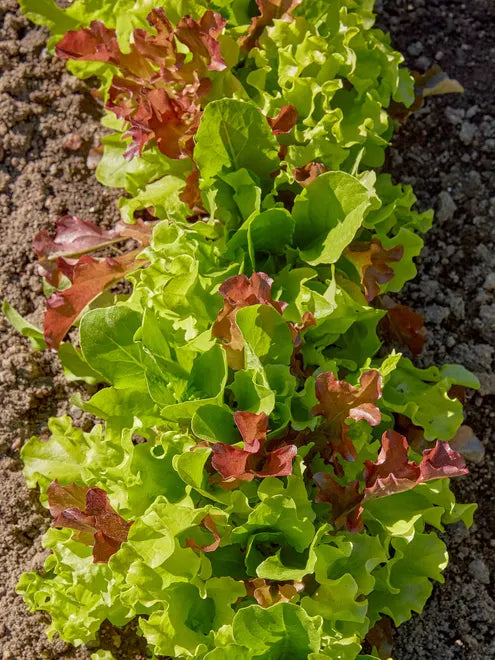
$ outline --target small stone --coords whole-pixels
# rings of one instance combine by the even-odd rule
[[[493,251],[484,243],[480,243],[476,248],[476,253],[479,258],[491,264],[493,257]]]
[[[450,193],[446,191],[442,191],[438,197],[437,212],[436,217],[438,222],[442,224],[447,221],[452,219],[457,208],[457,207]]]
[[[479,107],[476,105],[474,105],[466,111],[466,118],[469,119],[473,118],[478,112],[479,111]]]
[[[450,308],[434,304],[429,306],[425,310],[425,316],[427,320],[439,326],[443,321],[447,319],[450,313]]]
[[[427,57],[423,55],[416,59],[416,66],[420,71],[423,70],[425,71],[430,68],[431,60]]]
[[[462,109],[454,108],[447,106],[445,110],[445,115],[448,121],[454,125],[461,124],[465,114],[465,111]]]
[[[475,649],[479,648],[479,643],[476,638],[472,635],[468,634],[464,634],[464,642],[468,645],[470,649]]]
[[[445,109],[445,116],[449,122],[455,126],[462,123],[462,119],[464,116],[464,111],[459,110],[458,108],[451,108],[449,104]]]
[[[459,545],[463,544],[470,535],[470,531],[465,525],[462,521],[459,521],[449,526],[448,530],[449,542],[453,545]]]
[[[491,371],[491,366],[495,351],[494,347],[489,344],[469,344],[461,343],[457,345],[452,353],[452,359],[461,363],[467,368],[475,372],[484,373]]]
[[[450,295],[449,305],[452,313],[454,317],[458,320],[465,320],[465,304],[464,300],[462,296]]]
[[[471,561],[468,568],[470,573],[474,578],[478,582],[486,585],[490,584],[490,573],[488,568],[484,561],[480,559],[476,559]]]
[[[81,147],[83,142],[81,136],[75,133],[71,133],[67,135],[63,141],[63,148],[67,150],[74,151],[78,151]]]
[[[482,184],[481,175],[475,170],[471,170],[468,174],[465,181],[464,180],[463,188],[465,192],[469,197],[473,197],[477,196],[481,192]]]
[[[0,193],[5,192],[7,189],[9,183],[10,183],[11,179],[10,175],[6,172],[0,172]]]
[[[88,169],[96,169],[103,155],[103,148],[101,145],[96,147],[92,147],[89,151],[86,162]]]
[[[69,409],[69,413],[74,420],[80,419],[83,413],[81,409],[74,405],[71,405]]]
[[[19,451],[22,445],[22,441],[20,437],[18,437],[12,442],[11,449],[16,452]]]
[[[487,276],[483,285],[483,288],[488,291],[495,291],[495,271],[491,271]]]
[[[423,51],[423,44],[419,41],[410,44],[407,49],[409,55],[416,57],[420,55]]]
[[[472,142],[476,133],[477,129],[476,125],[467,121],[462,122],[461,130],[459,136],[461,141],[466,145],[470,145]]]
[[[495,303],[490,305],[482,305],[480,309],[479,315],[482,322],[488,327],[495,328]]]
[[[495,151],[495,139],[491,138],[485,140],[481,146],[481,150],[485,153],[490,153],[494,151]]]
[[[479,439],[474,433],[473,429],[466,425],[462,425],[458,430],[454,438],[449,443],[452,449],[453,449],[461,454],[465,460],[476,464],[480,464],[483,462],[485,455],[485,448]]]
[[[491,373],[476,373],[480,383],[479,393],[483,396],[495,395],[495,374]],[[489,368],[489,365],[486,366]]]

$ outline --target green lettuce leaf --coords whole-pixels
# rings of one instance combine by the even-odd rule
[[[301,608],[289,603],[281,603],[266,609],[253,605],[238,611],[234,618],[233,625],[233,635],[236,643],[249,649],[252,657],[259,657],[282,658],[288,654],[302,658],[319,649],[321,634],[321,617],[309,617]]]
[[[344,249],[353,239],[364,219],[366,211],[373,203],[374,195],[353,176],[340,172],[329,172],[318,177],[296,198],[293,210],[295,225],[294,241],[299,248],[301,258],[310,265],[327,264],[335,263],[340,257]]]
[[[194,157],[205,183],[210,181],[217,175],[244,168],[251,172],[266,186],[271,172],[277,169],[279,163],[277,142],[267,121],[253,104],[231,99],[224,99],[208,103],[202,118],[196,137]]]
[[[425,438],[429,440],[448,440],[452,439],[463,420],[462,405],[458,399],[449,397],[449,390],[454,385],[459,385],[475,388],[479,385],[477,379],[463,368],[457,365],[446,365],[440,369],[433,367],[424,370],[413,367],[412,363],[407,358],[402,358],[390,378],[384,390],[383,397],[384,404],[389,410],[403,414],[410,418],[414,424],[422,427],[425,431]]]

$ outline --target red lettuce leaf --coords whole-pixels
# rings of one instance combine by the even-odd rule
[[[47,490],[49,509],[52,516],[56,517],[65,510],[75,508],[84,509],[86,505],[86,497],[89,487],[79,485],[75,483],[62,487],[56,479],[49,486]]]
[[[321,472],[314,475],[313,479],[317,486],[318,490],[315,501],[319,503],[330,503],[332,516],[331,520],[337,529],[341,529],[346,528],[348,531],[355,532],[361,531],[363,524],[361,517],[362,511],[361,503],[364,495],[359,490],[359,481],[353,481],[342,487],[330,474]]]
[[[393,430],[387,430],[382,437],[382,447],[376,462],[366,461],[364,475],[367,497],[377,497],[395,492],[399,492],[410,489],[412,484],[417,484],[421,474],[421,469],[417,463],[408,461],[408,442],[404,436]]]
[[[291,358],[291,364],[290,368],[293,375],[304,380],[309,376],[313,369],[305,370],[302,353],[302,348],[304,344],[303,334],[305,330],[316,325],[317,324],[315,316],[312,312],[304,312],[301,323],[288,322],[288,324],[294,346]]]
[[[57,287],[60,283],[60,276],[65,275],[72,282],[74,275],[74,268],[78,262],[77,258],[83,254],[105,248],[115,243],[131,238],[144,245],[148,245],[154,225],[153,221],[146,223],[139,219],[135,224],[118,223],[114,228],[109,230],[72,215],[65,215],[57,221],[55,235],[51,236],[44,228],[34,238],[33,244],[39,260],[39,272],[51,285]]]
[[[139,258],[141,248],[116,258],[108,257],[99,261],[88,255],[82,256],[74,267],[72,275],[72,286],[62,291],[56,291],[47,300],[47,308],[44,320],[44,337],[48,347],[57,349],[71,327],[86,306],[105,289],[113,285],[130,273],[146,264],[145,260]],[[59,267],[63,265],[59,263]]]
[[[298,119],[298,112],[294,105],[284,105],[275,118],[268,118],[268,122],[274,134],[277,135],[284,133],[289,133],[297,123]]]
[[[244,449],[223,443],[215,443],[212,448],[213,453],[212,466],[220,475],[224,481],[229,482],[246,481],[251,481],[254,477],[287,476],[292,473],[292,461],[297,453],[296,445],[287,445],[271,450],[266,449],[268,425],[268,417],[265,413],[258,414],[247,412],[237,412],[234,416],[234,420],[240,432],[244,442]]]
[[[268,428],[268,416],[264,414],[257,414],[249,412],[244,412],[238,411],[234,413],[234,420],[244,442],[244,450],[250,453],[258,453],[266,440],[266,436]]]
[[[123,542],[127,541],[128,533],[133,521],[127,522],[112,509],[105,491],[95,487],[83,487],[73,483],[67,487],[61,486],[56,479],[49,486],[47,490],[49,507],[54,519],[51,526],[62,528],[70,528],[78,532],[73,538],[93,547],[93,557],[94,563],[107,563],[109,559],[120,547]]]
[[[60,283],[60,275],[64,275],[70,280],[72,285],[63,291],[57,291],[48,298],[44,322],[44,334],[47,345],[51,348],[57,349],[72,325],[86,306],[105,289],[113,285],[130,273],[147,264],[146,260],[138,258],[142,248],[148,244],[155,223],[139,221],[133,225],[118,223],[113,231],[101,230],[91,223],[70,216],[70,220],[57,225],[57,235],[51,240],[45,232],[38,241],[37,252],[41,256],[40,267],[41,271],[49,282],[56,286]],[[86,254],[76,260],[58,256],[55,261],[51,261],[57,254],[54,250],[62,249],[64,254],[74,254],[78,251],[91,250],[107,246],[115,241],[129,238],[140,242],[142,247],[117,257],[106,257],[100,261]],[[101,242],[96,243],[98,236]]]
[[[368,370],[361,375],[359,390],[346,381],[338,381],[331,372],[319,374],[316,379],[316,395],[320,403],[313,407],[312,415],[322,415],[328,421],[332,423],[337,422],[341,425],[348,417],[357,421],[365,419],[372,426],[377,426],[381,420],[381,414],[375,403],[382,396],[382,379],[380,373],[375,370]]]
[[[245,481],[251,481],[255,475],[247,469],[247,459],[251,456],[250,452],[244,450],[237,447],[221,443],[215,443],[212,448],[213,452],[212,461],[212,466],[221,476],[224,480],[232,480],[237,479]]]
[[[125,153],[125,157],[130,159],[139,154],[148,143],[154,140],[161,152],[173,159],[191,157],[194,148],[193,137],[197,130],[202,112],[200,101],[212,86],[207,71],[221,71],[227,67],[222,58],[218,38],[227,22],[219,15],[208,9],[199,21],[185,16],[174,29],[162,8],[153,9],[147,19],[156,32],[155,36],[145,30],[136,28],[128,55],[120,52],[114,30],[108,30],[98,21],[92,23],[89,28],[68,32],[56,47],[56,54],[65,59],[96,61],[106,61],[115,65],[119,70],[119,74],[113,78],[106,107],[130,124],[126,136],[131,138],[131,143]],[[190,58],[178,50],[178,41],[190,50]]]
[[[394,627],[392,621],[389,617],[386,616],[381,619],[370,629],[365,638],[369,645],[375,650],[381,660],[388,660],[391,656],[393,648],[393,639]]]
[[[359,390],[346,381],[338,381],[331,372],[320,373],[316,379],[316,393],[319,403],[311,409],[313,415],[322,415],[325,419],[310,436],[315,445],[314,451],[318,451],[326,463],[333,463],[337,474],[342,473],[342,468],[336,460],[338,454],[348,461],[353,461],[356,457],[356,450],[348,433],[349,427],[345,420],[350,418],[356,421],[365,420],[372,426],[378,425],[381,420],[381,414],[375,403],[382,395],[381,386],[382,381],[380,373],[374,369],[361,374]]]
[[[360,493],[359,482],[355,480],[342,487],[331,474],[319,472],[313,478],[318,488],[316,501],[329,503],[331,507],[331,520],[338,530],[344,528],[352,532],[360,531],[363,527],[362,516],[363,506],[367,501],[410,490],[421,483],[436,479],[457,477],[468,473],[462,456],[451,448],[447,442],[437,442],[434,448],[425,450],[420,463],[408,460],[408,443],[404,436],[393,430],[387,430],[382,437],[382,448],[376,462],[366,461],[363,473],[365,488]]]
[[[260,15],[253,18],[246,36],[239,40],[240,45],[243,50],[248,51],[255,47],[258,39],[266,27],[272,24],[274,19],[292,20],[292,13],[303,0],[256,0]]]
[[[233,446],[220,443],[214,443],[213,450],[212,466],[226,482],[250,481],[256,478],[287,476],[292,474],[292,461],[297,453],[297,449],[293,444],[267,452],[263,451],[254,454]],[[238,484],[234,483],[234,487]]]
[[[390,429],[382,435],[382,448],[376,462],[365,461],[364,477],[366,486],[364,493],[365,499],[369,499],[413,489],[417,484],[439,478],[450,478],[464,475],[468,473],[464,460],[460,454],[452,449],[447,442],[438,441],[433,449],[424,450],[422,460],[419,464],[408,461],[408,446],[407,439],[402,435]]]
[[[191,17],[187,16],[180,20],[175,30],[175,34],[176,38],[188,47],[196,61],[201,60],[207,62],[207,66],[208,70],[219,71],[225,70],[227,66],[221,55],[220,45],[218,38],[221,34],[226,24],[226,20],[222,18],[220,14],[208,10],[199,21],[195,21]]]
[[[419,355],[422,351],[427,340],[427,335],[423,316],[406,305],[396,303],[388,296],[382,297],[382,304],[387,310],[386,316],[381,319],[378,328],[383,339],[390,342],[396,342],[402,345],[407,346],[413,355]]]
[[[182,201],[189,206],[195,215],[200,216],[206,216],[207,212],[203,207],[201,192],[199,185],[200,181],[200,173],[198,168],[194,165],[193,169],[186,179],[186,186],[179,196]],[[188,218],[190,222],[192,218]]]
[[[34,248],[40,261],[49,260],[55,260],[59,257],[67,257],[76,256],[84,252],[107,246],[121,239],[121,235],[116,228],[109,230],[75,216],[66,215],[57,220],[55,236],[51,236],[46,229],[42,229],[35,237],[33,243]]]
[[[306,165],[298,168],[294,168],[293,173],[296,180],[300,185],[306,186],[313,182],[319,175],[328,171],[328,169],[322,163],[316,162],[311,162]]]
[[[61,41],[56,45],[55,52],[58,57],[65,59],[98,61],[103,62],[107,62],[118,65],[120,60],[120,52],[116,36],[115,30],[111,29],[107,29],[103,23],[99,21],[92,21],[89,28],[75,31],[71,30],[66,33]]]
[[[388,249],[383,248],[381,241],[375,238],[370,241],[353,241],[345,251],[345,255],[348,260],[352,262],[360,274],[362,284],[365,290],[366,299],[370,302],[380,293],[380,284],[385,284],[393,278],[394,272],[388,263],[393,262],[397,262],[402,259],[404,251],[403,246],[398,245]]]
[[[260,606],[266,608],[280,602],[289,602],[304,590],[305,586],[303,582],[298,582],[294,581],[288,582],[274,582],[266,580],[262,578],[255,578],[244,582],[246,588],[247,596],[253,596]]]
[[[247,306],[259,304],[272,305],[281,315],[287,304],[273,300],[271,292],[273,281],[266,273],[254,272],[249,279],[246,275],[231,276],[220,286],[219,293],[224,299],[224,305],[212,327],[213,336],[222,340],[227,356],[229,366],[233,369],[241,369],[244,364],[244,340],[242,334],[235,321],[237,310]]]
[[[325,462],[333,464],[335,472],[338,476],[342,476],[343,472],[342,465],[336,460],[337,456],[341,456],[344,460],[352,462],[356,459],[357,455],[355,448],[349,433],[349,426],[344,423],[340,425],[323,422],[312,432],[309,431],[304,434],[306,437],[305,444],[308,442],[313,442],[314,446],[307,456],[309,461],[318,452]]]
[[[210,532],[214,536],[214,541],[210,544],[202,546],[197,543],[194,539],[186,539],[186,546],[195,550],[206,552],[212,552],[216,550],[219,546],[221,539],[214,521],[209,514],[201,522],[201,526]]]
[[[421,472],[420,482],[441,478],[451,478],[464,475],[469,473],[461,454],[450,447],[448,442],[437,441],[435,447],[424,451],[422,460],[420,464]]]
[[[288,445],[266,452],[266,458],[262,466],[256,474],[257,477],[280,476],[289,476],[292,472],[292,462],[297,454],[297,447],[294,445]]]

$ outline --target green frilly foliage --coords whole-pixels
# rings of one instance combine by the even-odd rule
[[[163,0],[162,4],[173,25],[186,13],[198,20],[206,8],[218,11],[229,21],[220,40],[227,69],[212,73],[213,84],[195,138],[194,155],[206,214],[195,223],[181,198],[192,160],[171,160],[152,145],[131,162],[124,159],[123,125],[114,119],[97,176],[106,185],[124,187],[129,194],[120,202],[124,218],[132,222],[135,213],[152,206],[159,223],[144,254],[150,265],[132,274],[133,292],[111,305],[87,310],[81,318],[79,363],[103,387],[88,400],[73,401],[102,421],[89,432],[80,431],[67,416],[51,420],[49,442],[33,438],[21,450],[28,486],[40,488],[42,503],[52,480],[105,489],[113,509],[132,524],[127,540],[106,564],[94,564],[91,548],[74,539],[72,529],[48,529],[43,545],[51,550],[43,574],[25,573],[17,586],[31,610],[47,611],[52,621],[48,631],[77,646],[94,640],[104,619],[120,627],[137,616],[152,655],[211,660],[298,658],[369,659],[362,647],[367,632],[386,614],[397,626],[421,610],[447,563],[447,549],[436,533],[455,521],[471,524],[474,506],[456,504],[447,479],[428,481],[408,490],[363,502],[361,532],[337,523],[334,508],[317,501],[313,473],[331,474],[342,487],[354,480],[363,488],[365,461],[377,462],[383,432],[392,428],[399,413],[422,430],[427,441],[452,439],[462,421],[462,405],[449,394],[452,385],[477,386],[474,377],[455,364],[422,370],[397,353],[385,356],[377,328],[385,312],[367,299],[358,270],[348,258],[352,241],[379,241],[386,250],[402,245],[403,253],[379,293],[396,292],[416,273],[414,262],[433,217],[415,211],[413,191],[365,168],[379,166],[393,127],[386,110],[391,100],[412,103],[413,83],[386,35],[373,28],[372,3],[367,0],[304,1],[293,11],[293,20],[273,20],[247,54],[237,44],[256,10],[248,0]],[[358,388],[361,375],[377,370],[383,384],[383,395],[375,401],[381,421],[372,427],[365,419],[347,419],[346,428],[356,453],[353,461],[322,455],[314,438],[323,419],[311,411],[318,403],[314,383],[323,372]],[[268,416],[268,441],[275,446],[294,442],[297,450],[289,476],[245,479],[229,490],[220,483],[211,462],[215,442],[240,448],[243,443],[234,418],[235,410]],[[121,50],[126,51],[133,29],[145,26],[152,3],[142,0],[77,0],[65,11],[52,0],[20,0],[28,18],[51,27],[54,45],[65,33],[97,19],[116,29]],[[241,359],[233,369],[228,347],[212,330],[225,304],[219,288],[230,278],[265,273],[272,279],[272,300],[286,303],[282,311],[263,300],[249,301],[235,312],[235,325],[241,345]],[[287,103],[297,107],[298,121],[293,131],[276,138],[263,115],[273,118]],[[100,75],[105,88],[113,74],[109,63],[71,63],[78,76]],[[327,169],[305,186],[298,183],[292,171],[315,160]],[[213,520],[215,533],[202,523]],[[218,548],[204,551],[217,538]],[[293,328],[301,341],[294,345]]]

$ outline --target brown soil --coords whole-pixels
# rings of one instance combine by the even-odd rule
[[[40,325],[44,306],[40,279],[37,274],[32,246],[33,237],[43,227],[52,229],[57,218],[68,212],[106,224],[112,224],[119,218],[115,204],[118,194],[99,185],[86,163],[89,149],[99,141],[102,133],[99,123],[100,113],[88,91],[89,87],[66,72],[63,63],[51,58],[45,50],[47,31],[33,26],[19,14],[15,0],[0,0],[0,67],[2,74],[0,81],[0,209],[5,233],[0,245],[0,298],[6,298],[22,314]],[[66,384],[55,354],[34,352],[26,340],[18,336],[0,315],[1,386],[0,487],[0,645],[1,659],[36,660],[43,658],[90,658],[89,649],[74,650],[60,640],[49,643],[44,633],[46,618],[41,614],[29,615],[21,599],[13,590],[22,571],[41,569],[46,554],[41,547],[41,535],[47,526],[47,518],[34,493],[25,488],[18,449],[30,435],[45,433],[48,417],[69,411],[82,424],[89,422],[67,401],[75,388]],[[122,642],[121,635],[107,627],[102,634],[102,646],[116,650],[116,658],[140,658],[143,646],[133,634],[125,634],[125,650],[117,651]],[[80,142],[81,146],[75,152],[68,148]]]
[[[492,0],[378,0],[382,26],[391,32],[396,46],[405,53],[412,68],[423,70],[436,61],[467,88],[464,95],[430,100],[427,106],[400,131],[387,166],[397,180],[413,183],[422,208],[440,205],[444,220],[429,234],[418,279],[406,289],[404,299],[425,314],[430,336],[422,364],[460,361],[482,376],[483,390],[470,397],[466,418],[488,450],[484,462],[455,486],[460,501],[476,501],[481,505],[470,533],[457,526],[445,535],[451,558],[445,584],[437,587],[422,617],[416,616],[396,634],[396,660],[488,660],[495,657],[495,643],[492,632],[495,615],[493,583],[489,575],[495,576],[494,456],[489,442],[494,420],[495,258],[495,199],[494,166],[495,134],[494,75],[493,71],[495,10]],[[110,225],[118,218],[115,203],[117,193],[99,186],[86,162],[89,149],[100,139],[99,112],[85,84],[65,73],[63,64],[49,57],[44,48],[47,34],[18,15],[16,0],[0,0],[0,70],[0,204],[5,234],[0,246],[2,269],[0,276],[1,295],[32,321],[41,322],[43,298],[31,245],[34,234],[43,227],[52,228],[57,218],[67,212]],[[17,451],[30,434],[45,434],[47,418],[62,411],[81,415],[67,403],[73,389],[64,380],[54,355],[37,353],[0,318],[1,377],[0,498],[0,658],[26,660],[73,658],[89,659],[90,649],[73,650],[61,641],[46,641],[43,615],[29,615],[13,589],[21,572],[41,568],[45,554],[41,547],[41,535],[47,524],[46,515],[24,484]],[[132,628],[118,632],[106,626],[102,634],[102,646],[112,649],[118,660],[142,658],[142,647]],[[81,137],[81,147],[72,152],[66,139],[71,133]],[[456,205],[453,215],[447,211],[451,200]],[[77,419],[82,426],[88,422],[82,415]]]

